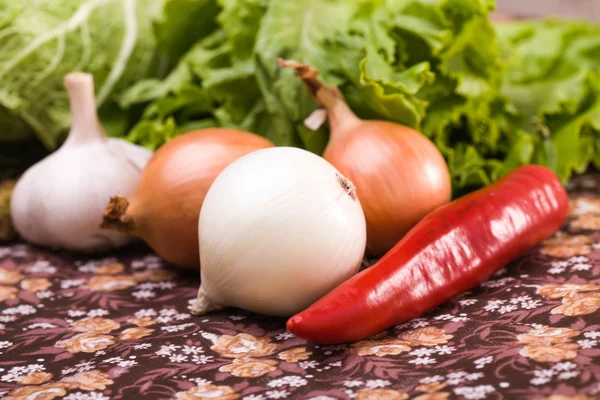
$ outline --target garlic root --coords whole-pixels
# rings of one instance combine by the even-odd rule
[[[216,311],[221,309],[224,307],[213,304],[209,301],[206,293],[205,292],[203,287],[200,287],[197,297],[194,301],[192,305],[190,306],[190,310],[193,315],[203,315],[207,313],[212,311]]]

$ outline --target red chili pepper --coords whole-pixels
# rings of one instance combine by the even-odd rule
[[[323,344],[332,344],[357,341],[418,316],[473,287],[487,278],[516,257],[540,243],[562,226],[568,215],[568,196],[556,175],[551,170],[540,166],[528,165],[519,168],[490,186],[471,193],[433,211],[420,222],[378,262],[342,284],[304,311],[290,318],[287,323],[288,330],[299,337]]]

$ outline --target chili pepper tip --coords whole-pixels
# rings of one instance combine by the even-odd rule
[[[299,323],[300,325],[303,318],[299,315],[296,315],[289,318],[286,324],[287,330],[293,333],[293,332]]]

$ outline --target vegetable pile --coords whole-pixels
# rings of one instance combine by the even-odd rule
[[[489,19],[494,0],[167,0],[68,0],[54,11],[49,0],[40,0],[32,11],[0,0],[0,137],[0,162],[4,176],[30,166],[15,184],[0,185],[0,241],[14,235],[5,212],[10,201],[11,222],[19,236],[32,244],[81,252],[107,251],[141,238],[168,262],[178,267],[200,269],[202,282],[191,310],[195,315],[230,306],[269,315],[290,316],[287,327],[298,336],[325,344],[359,340],[421,314],[486,279],[505,264],[550,236],[567,219],[568,197],[563,186],[573,172],[583,172],[591,162],[600,167],[600,27],[578,22],[523,22],[494,26]],[[355,276],[365,254],[382,259]]]

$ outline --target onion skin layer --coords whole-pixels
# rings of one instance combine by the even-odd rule
[[[367,222],[367,255],[372,256],[381,256],[394,246],[402,237],[424,217],[436,208],[451,201],[451,180],[445,160],[432,142],[419,132],[394,123],[383,121],[359,121],[354,126],[337,134],[333,132],[331,140],[323,156],[356,185],[359,199],[363,207]]]
[[[257,150],[274,146],[271,142],[260,136],[239,130],[224,128],[211,128],[187,133],[177,137],[160,148],[150,160],[143,172],[135,192],[129,200],[129,204],[115,223],[115,216],[107,217],[109,206],[103,223],[104,227],[122,230],[141,238],[167,262],[183,268],[197,269],[200,263],[198,237],[198,220],[201,207],[209,188],[218,174],[228,165],[242,156]]]

